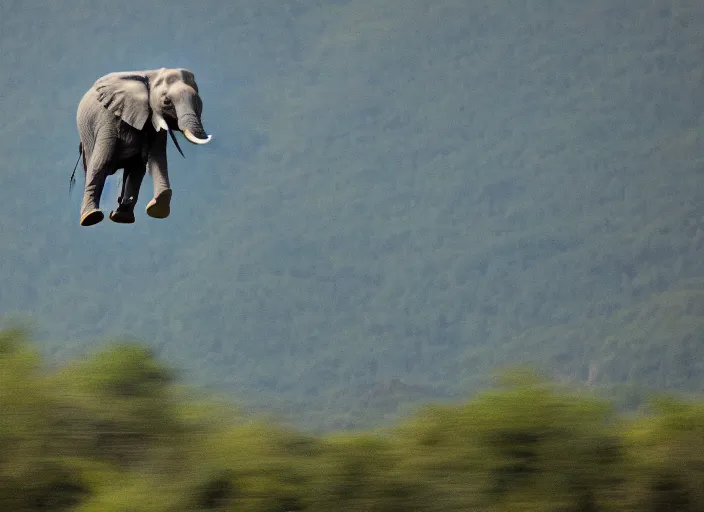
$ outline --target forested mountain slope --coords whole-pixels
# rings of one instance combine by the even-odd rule
[[[205,6],[183,1],[117,4],[100,1],[40,4],[7,1],[0,6],[0,155],[1,312],[9,316],[30,315],[46,352],[61,360],[115,339],[137,337],[194,380],[317,428],[363,426],[425,397],[457,397],[478,388],[496,366],[528,362],[566,378],[602,385],[630,380],[649,386],[702,390],[704,315],[702,290],[704,237],[702,109],[704,8],[696,1],[651,1],[617,7],[607,0],[547,2],[386,1],[212,2]],[[104,72],[178,65],[194,70],[204,99],[204,124],[215,136],[210,147],[185,147],[187,160],[169,150],[174,197],[172,217],[161,223],[140,214],[132,227],[104,223],[91,230],[77,226],[81,187],[68,199],[68,176],[77,156],[74,108],[86,88]],[[145,205],[151,190],[147,184],[140,204]],[[102,208],[110,210],[115,197],[107,197]]]

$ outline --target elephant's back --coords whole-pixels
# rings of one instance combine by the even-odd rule
[[[77,113],[77,120],[80,124],[83,119],[93,118],[97,110],[97,107],[102,107],[97,98],[97,92],[92,88],[85,92],[78,104]]]
[[[81,139],[89,138],[96,133],[98,127],[108,125],[114,116],[111,112],[104,108],[102,104],[98,101],[97,93],[92,87],[82,97],[78,105],[76,117],[77,126]]]

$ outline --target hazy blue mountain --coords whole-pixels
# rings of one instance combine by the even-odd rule
[[[316,428],[362,426],[429,397],[456,397],[475,390],[497,366],[528,362],[571,380],[607,385],[628,381],[661,388],[704,390],[704,265],[703,106],[704,7],[698,2],[653,0],[618,6],[606,0],[519,1],[403,0],[186,2],[182,0],[33,2],[0,2],[0,243],[0,314],[7,318],[30,317],[42,349],[59,361],[118,339],[139,338],[193,380]],[[186,161],[170,148],[170,172],[175,193],[171,218],[158,222],[142,213],[152,189],[147,177],[134,226],[103,223],[92,229],[77,225],[83,178],[80,167],[73,196],[68,195],[69,176],[79,152],[74,112],[82,94],[105,72],[163,67],[193,69],[204,100],[204,124],[215,139],[205,148],[183,143]],[[116,203],[118,175],[101,205],[106,212]]]

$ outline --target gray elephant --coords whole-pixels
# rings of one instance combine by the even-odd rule
[[[211,138],[204,130],[201,122],[202,104],[193,73],[186,69],[162,69],[112,73],[99,78],[80,100],[77,112],[77,123],[80,140],[79,147],[85,172],[84,195],[81,208],[80,223],[83,227],[100,223],[105,215],[99,210],[100,199],[107,176],[114,174],[119,169],[123,169],[122,191],[116,210],[110,212],[110,219],[119,223],[134,223],[134,209],[145,172],[149,171],[153,180],[154,196],[146,207],[147,214],[154,218],[163,219],[169,216],[172,193],[168,177],[166,144],[168,131],[180,152],[173,130],[181,131],[188,140],[195,144],[207,144]]]

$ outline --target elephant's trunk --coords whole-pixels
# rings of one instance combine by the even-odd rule
[[[195,95],[184,95],[181,100],[175,103],[178,126],[179,129],[189,141],[195,144],[207,144],[211,139],[211,135],[206,134],[199,116],[196,112],[200,112],[199,103],[199,98]]]
[[[207,134],[206,133],[199,118],[194,114],[189,114],[178,117],[178,124],[179,128],[190,142],[197,144],[205,144],[209,142],[212,136]]]

